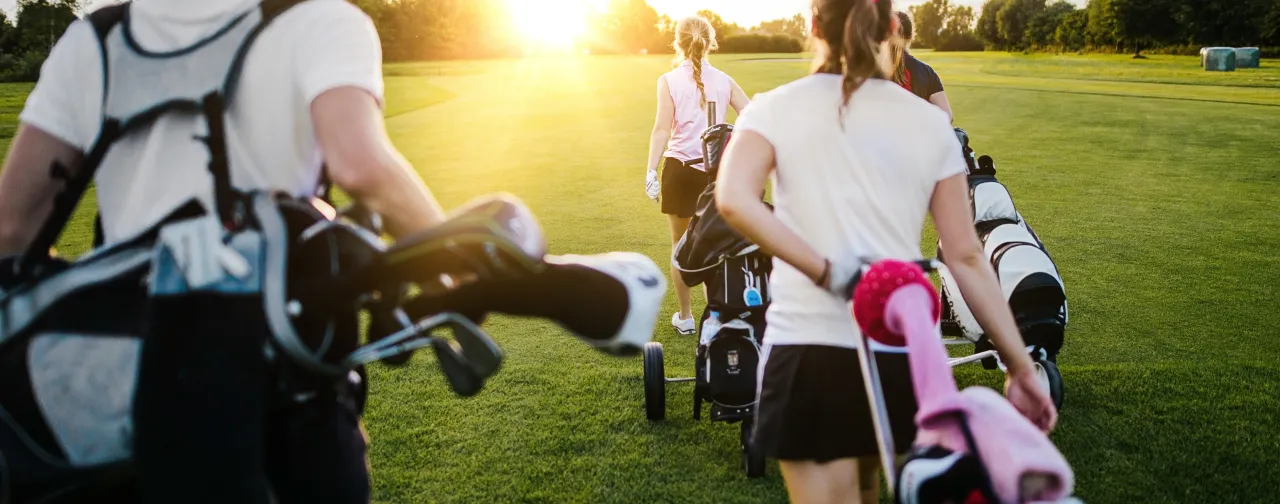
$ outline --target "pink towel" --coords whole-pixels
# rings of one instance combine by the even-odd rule
[[[908,348],[911,371],[919,408],[916,419],[919,430],[915,445],[938,445],[957,452],[969,452],[959,422],[961,415],[965,418],[996,495],[1002,503],[1019,503],[1063,500],[1073,492],[1073,474],[1065,459],[1048,438],[998,393],[985,387],[973,387],[958,392],[944,346],[937,331],[937,294],[930,283],[928,288],[917,279],[924,278],[923,271],[913,264],[886,260],[874,266],[864,280],[880,270],[879,288],[860,289],[855,299],[869,305],[880,304],[882,318],[871,314],[874,306],[855,307],[856,313],[873,319],[858,322],[869,335],[879,340],[904,338]],[[878,321],[882,331],[897,335],[887,338],[870,329]],[[903,278],[902,282],[884,278],[886,274]]]

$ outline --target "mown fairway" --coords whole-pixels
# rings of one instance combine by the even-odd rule
[[[1198,71],[1196,58],[1063,57],[925,53],[944,79],[960,126],[968,130],[979,153],[993,155],[1021,210],[1048,245],[1067,282],[1073,316],[1061,362],[1068,394],[1054,438],[1076,468],[1078,495],[1090,503],[1171,502],[1274,502],[1280,495],[1280,335],[1275,326],[1280,278],[1280,197],[1280,61],[1263,61],[1264,69],[1212,75]],[[429,356],[419,355],[406,369],[375,368],[368,415],[377,502],[780,502],[787,496],[774,464],[764,480],[747,481],[738,470],[737,426],[692,421],[690,386],[674,384],[668,388],[668,421],[650,425],[642,411],[641,362],[599,356],[550,323],[497,318],[486,326],[509,353],[505,367],[477,398],[454,398]],[[540,217],[555,253],[637,250],[666,265],[669,249],[667,221],[642,193],[643,166],[654,107],[654,82],[670,63],[666,57],[597,57],[388,66],[388,126],[396,142],[448,207],[485,193],[508,191],[524,199]],[[714,59],[752,94],[805,75],[807,63],[725,56]],[[665,323],[675,302],[671,296],[655,338],[666,346],[668,376],[691,374],[695,339],[675,334]],[[5,150],[28,85],[0,85],[0,152]],[[1000,376],[973,366],[956,371],[962,385],[999,386]],[[64,241],[64,251],[82,251],[90,235],[86,213]]]

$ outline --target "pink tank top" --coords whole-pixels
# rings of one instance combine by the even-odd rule
[[[673,132],[664,155],[682,162],[702,159],[701,135],[707,127],[707,110],[701,106],[699,91],[693,77],[693,67],[691,62],[687,60],[663,76],[666,81],[675,106]],[[702,64],[702,78],[707,102],[716,102],[716,124],[725,123],[732,96],[732,80],[728,75],[711,66],[705,59]],[[705,167],[701,162],[691,166],[701,171],[705,171]]]

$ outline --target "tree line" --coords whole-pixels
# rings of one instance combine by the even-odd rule
[[[372,18],[383,41],[384,58],[389,61],[517,56],[524,54],[529,48],[521,38],[504,0],[351,0]],[[661,15],[644,0],[610,0],[604,10],[590,14],[587,31],[579,45],[594,54],[670,53],[677,20]],[[720,15],[710,11],[698,12],[716,28],[721,52],[802,52],[807,34],[807,22],[802,15],[770,21],[748,28],[724,21]]]
[[[1145,50],[1192,54],[1204,46],[1259,46],[1274,55],[1280,46],[1280,0],[1089,0],[1084,9],[1062,0],[1051,3],[1045,0],[989,0],[983,5],[976,27],[977,35],[989,49],[1025,51],[1029,50],[1129,52],[1137,56]],[[928,4],[944,10],[949,6],[948,0],[933,0]]]
[[[1140,52],[1161,51],[1194,54],[1201,46],[1259,46],[1267,56],[1280,54],[1280,0],[1089,0],[1083,9],[1063,0],[989,0],[978,10],[946,0],[932,0],[910,8],[915,27],[914,45],[938,50],[1075,51]],[[370,16],[379,31],[386,61],[506,57],[522,56],[529,48],[517,30],[506,0],[349,0]],[[82,10],[85,0],[18,0],[16,14],[11,17],[0,11],[0,81],[34,81],[50,48]],[[671,53],[676,20],[659,13],[644,0],[609,0],[606,9],[591,14],[588,29],[579,45],[594,54]],[[721,53],[798,53],[805,49],[808,21],[800,14],[747,27],[728,22],[714,12],[704,11],[697,13],[710,21],[717,32]]]
[[[11,19],[0,10],[0,82],[33,81],[38,77],[40,68],[50,49],[69,25],[75,20],[80,9],[80,2],[75,0],[18,0],[15,19]]]

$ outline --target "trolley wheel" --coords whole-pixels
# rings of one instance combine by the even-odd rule
[[[646,418],[651,421],[659,421],[665,419],[665,387],[666,383],[663,358],[663,348],[660,342],[649,342],[643,346],[643,375]]]
[[[752,441],[753,420],[743,420],[741,426],[742,466],[748,478],[759,478],[765,476],[765,456],[762,450],[756,447]]]
[[[1039,371],[1042,379],[1054,403],[1056,409],[1061,410],[1064,400],[1064,389],[1063,380],[1059,369],[1056,364],[1052,361],[1046,359],[1035,362],[1039,367]]]

